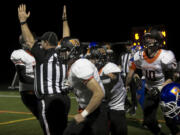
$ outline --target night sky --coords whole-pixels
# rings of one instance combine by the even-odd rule
[[[6,8],[1,9],[2,18],[1,19],[3,25],[1,25],[2,31],[1,32],[6,34],[1,34],[1,40],[4,40],[1,44],[2,49],[1,50],[1,57],[2,61],[1,66],[1,77],[0,79],[1,83],[6,82],[10,84],[13,78],[15,72],[15,68],[13,64],[10,60],[10,55],[13,50],[21,48],[18,42],[18,37],[21,32],[19,23],[17,15],[17,8],[20,3],[24,3],[27,4],[27,10],[31,12],[31,16],[28,20],[28,24],[31,30],[31,31],[35,32],[37,36],[41,36],[44,32],[49,31],[53,31],[58,34],[59,40],[62,36],[62,15],[63,5],[66,4],[69,24],[71,31],[71,36],[79,38],[81,41],[114,42],[118,42],[125,41],[132,38],[132,28],[137,27],[144,27],[156,25],[162,25],[166,27],[167,33],[167,40],[168,48],[172,50],[175,54],[178,61],[180,57],[179,52],[177,48],[179,44],[178,37],[178,30],[179,25],[177,19],[179,11],[176,7],[176,3],[171,4],[170,2],[164,3],[159,3],[151,1],[140,2],[136,2],[115,0],[108,1],[98,0],[82,0],[84,1],[76,0],[11,0],[3,4]]]

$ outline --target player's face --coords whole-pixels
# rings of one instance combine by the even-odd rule
[[[144,40],[146,40],[147,47],[154,46],[155,42],[157,42],[157,40],[153,38],[148,37]]]
[[[150,55],[151,56],[157,52],[157,46],[154,44],[158,41],[157,40],[153,38],[147,37],[145,40],[145,45],[149,56]]]

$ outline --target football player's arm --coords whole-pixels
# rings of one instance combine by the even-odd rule
[[[112,81],[116,81],[117,82],[119,78],[118,77],[119,73],[108,73],[108,74],[101,76],[100,77],[101,80],[103,84],[107,83],[111,83]]]
[[[87,106],[83,111],[81,114],[74,115],[76,116],[74,117],[77,123],[79,123],[83,121],[84,121],[85,117],[86,117],[96,109],[100,105],[103,98],[104,98],[104,94],[102,89],[97,81],[93,78],[87,82],[86,85],[87,87],[93,94],[88,105]]]
[[[30,49],[31,48],[32,48],[35,42],[35,40],[29,28],[27,22],[28,17],[29,19],[30,13],[31,12],[26,13],[26,6],[25,4],[21,4],[18,8],[18,16],[21,26],[21,28],[22,34]]]
[[[168,84],[173,82],[174,81],[170,78],[166,80],[162,85],[162,87],[163,87]]]
[[[132,62],[129,68],[129,71],[127,76],[126,79],[125,85],[127,90],[131,87],[129,86],[132,80],[134,73],[136,69],[136,66],[134,62]]]
[[[165,77],[166,81],[163,83],[162,87],[163,87],[169,83],[173,82],[174,81],[176,80],[173,80],[175,72],[176,72],[177,66],[177,62],[173,53],[174,52],[169,51],[169,54],[167,55],[169,59],[165,60],[168,62],[166,63],[164,61],[163,65],[165,63]]]
[[[131,81],[132,81],[133,76],[134,72],[134,70],[133,69],[129,69],[129,70],[126,80],[125,87],[126,85],[126,90],[129,90]]]
[[[26,75],[26,67],[23,65],[16,65],[16,70],[18,74],[19,79],[22,83],[33,84],[34,82],[34,78],[30,77]]]
[[[68,23],[66,9],[66,5],[64,5],[62,18],[63,24],[63,38],[68,37],[70,37],[70,29]]]
[[[85,110],[89,113],[93,112],[100,104],[103,98],[104,98],[104,94],[102,89],[98,82],[93,78],[92,79],[88,81],[86,85],[87,87],[93,94],[89,103]]]

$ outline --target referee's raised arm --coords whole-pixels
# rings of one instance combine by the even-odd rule
[[[63,38],[68,37],[70,37],[70,30],[67,17],[66,9],[66,5],[64,5],[63,10],[62,18],[63,24]]]
[[[27,21],[27,20],[30,16],[30,10],[27,14],[26,10],[26,6],[25,4],[21,4],[18,8],[18,16],[21,27],[22,34],[24,39],[25,39],[26,42],[30,49],[31,48],[32,48],[35,42],[35,40],[28,26]]]

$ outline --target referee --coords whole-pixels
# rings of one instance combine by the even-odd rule
[[[58,41],[57,35],[53,32],[48,32],[44,33],[40,39],[40,41],[35,42],[34,38],[26,22],[27,18],[30,16],[30,12],[26,13],[26,5],[21,4],[18,8],[18,13],[19,19],[21,26],[22,33],[30,48],[31,48],[31,52],[35,58],[36,62],[35,79],[35,91],[36,95],[39,99],[38,103],[39,115],[39,119],[40,123],[45,135],[61,135],[66,127],[68,118],[67,118],[70,106],[70,102],[69,98],[65,92],[64,93],[63,81],[65,80],[66,76],[66,65],[62,64],[58,57],[55,49],[57,45]]]
[[[125,46],[126,51],[121,54],[119,60],[119,64],[122,70],[121,75],[122,78],[124,83],[125,83],[127,75],[129,71],[129,64],[130,60],[133,56],[132,52],[131,52],[133,45],[132,41],[128,41],[128,45],[127,43]],[[136,107],[137,107],[136,92],[136,85],[134,81],[135,80],[133,80],[130,85],[131,99],[132,104],[131,102],[130,104],[130,102],[126,96],[125,106],[126,112],[128,112],[133,115],[135,115]]]

